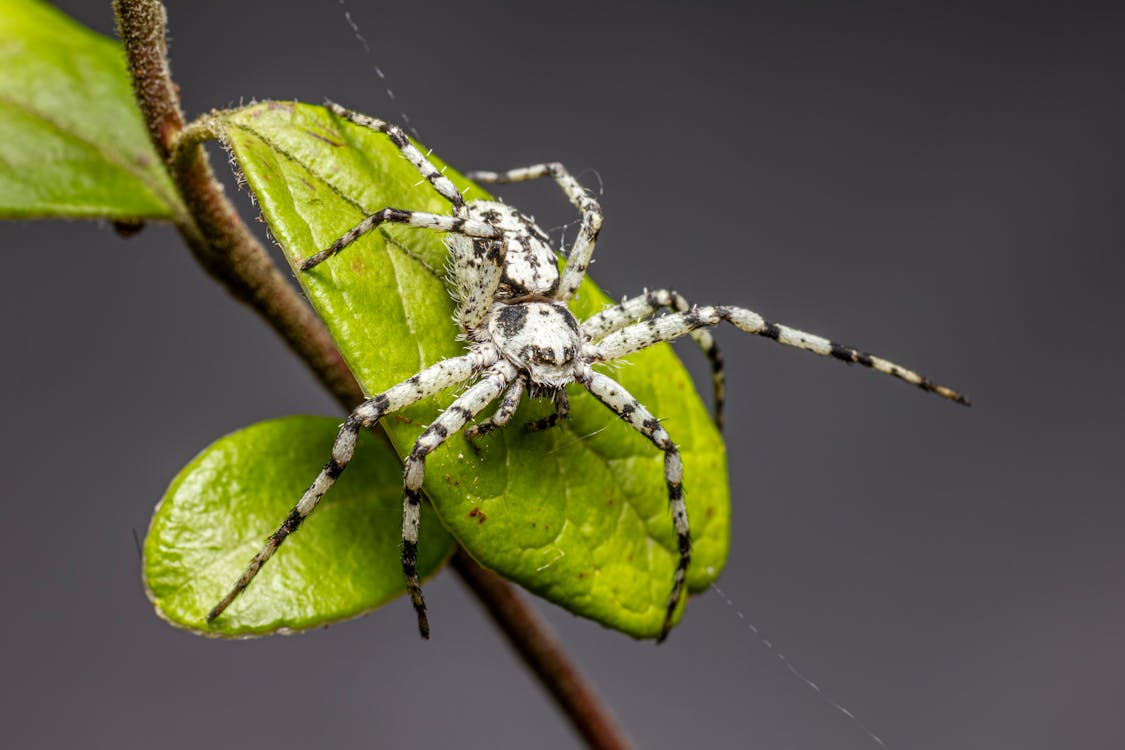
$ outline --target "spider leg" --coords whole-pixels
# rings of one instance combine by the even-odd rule
[[[968,406],[968,399],[958,392],[935,383],[915,372],[882,358],[794,328],[766,321],[759,314],[743,308],[728,306],[703,306],[653,319],[627,327],[607,336],[596,345],[598,361],[608,361],[623,357],[659,342],[672,340],[701,327],[715,325],[726,320],[741,330],[775,340],[779,343],[807,350],[822,356],[830,356],[849,363],[855,363],[898,378],[924,390]]]
[[[482,367],[479,355],[469,354],[439,362],[412,377],[365,401],[354,409],[341,427],[332,449],[331,458],[302,496],[278,529],[268,537],[264,546],[251,560],[247,568],[229,592],[207,615],[208,622],[216,619],[250,583],[261,568],[290,534],[297,530],[303,521],[314,509],[346,467],[354,454],[357,437],[360,429],[371,427],[384,415],[404,408],[442,390],[467,380]]]
[[[662,308],[683,312],[691,309],[690,303],[675,290],[648,290],[642,295],[624,300],[620,303],[606,309],[584,321],[580,327],[595,343],[610,334],[643,320]],[[725,378],[723,357],[710,332],[704,328],[691,330],[690,335],[707,357],[711,365],[714,397],[714,422],[721,431],[723,424],[723,409],[725,401]]]
[[[562,387],[555,391],[553,398],[555,409],[551,414],[546,417],[530,421],[525,425],[525,429],[532,432],[546,430],[555,426],[569,415],[569,402],[565,387]]]
[[[511,383],[497,410],[489,420],[470,426],[465,432],[465,436],[471,443],[489,433],[508,424],[517,409],[526,387],[526,383],[523,378],[518,378]]]
[[[393,144],[399,148],[405,157],[434,188],[443,197],[450,201],[455,215],[465,216],[465,202],[461,193],[445,175],[426,158],[419,149],[415,147],[401,128],[385,121],[355,112],[329,100],[326,105],[331,112],[355,124],[386,134]]]
[[[483,184],[515,183],[551,176],[582,216],[582,226],[567,256],[567,262],[555,298],[561,301],[568,301],[574,294],[586,273],[602,223],[603,215],[599,204],[569,173],[560,162],[539,164],[498,173],[483,171],[466,173],[468,178]]]
[[[422,432],[404,463],[404,476],[402,546],[401,559],[408,592],[417,615],[420,634],[425,639],[429,639],[429,625],[421,586],[416,569],[420,518],[420,506],[426,456],[457,432],[499,395],[518,374],[516,368],[505,359],[491,368],[483,378],[465,391]]]
[[[691,536],[682,483],[683,467],[679,452],[660,422],[621,385],[606,375],[589,370],[578,380],[592,395],[664,451],[665,477],[679,554],[679,560],[673,579],[673,586],[669,596],[664,620],[658,642],[664,641],[671,627],[673,616],[684,591],[687,570],[691,559]]]
[[[501,236],[501,230],[483,221],[461,217],[413,211],[388,207],[371,214],[345,233],[328,247],[309,257],[300,264],[300,270],[307,271],[339,252],[382,224],[387,223],[398,223],[413,227],[430,229],[467,236],[472,238],[495,239]]]

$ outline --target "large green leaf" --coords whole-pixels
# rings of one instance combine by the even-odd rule
[[[547,402],[525,403],[512,425],[487,437],[479,456],[459,434],[427,460],[425,488],[444,524],[473,557],[489,568],[572,611],[641,638],[658,635],[677,555],[663,478],[662,454],[577,386],[570,387],[572,417],[561,427],[540,433],[523,432],[522,421],[550,412]],[[267,102],[224,115],[225,136],[274,236],[293,265],[330,243],[370,212],[386,206],[446,213],[450,210],[384,136],[335,118],[320,106]],[[433,362],[465,352],[451,318],[454,310],[444,282],[445,248],[440,234],[400,226],[369,234],[339,256],[298,277],[367,394],[375,394]],[[695,544],[689,590],[700,591],[719,575],[728,550],[729,503],[724,446],[688,376],[668,346],[663,345],[634,356],[611,372],[664,422],[684,454],[686,493]],[[453,389],[383,421],[397,450],[404,456],[424,425],[457,395]],[[587,282],[570,307],[581,319],[602,308],[608,299]],[[470,199],[488,197],[451,170],[448,174]],[[436,532],[435,524],[425,524],[422,535]]]
[[[394,452],[368,434],[361,435],[354,463],[314,513],[262,569],[248,590],[214,623],[206,623],[206,615],[244,570],[247,562],[286,515],[324,463],[339,426],[339,419],[301,416],[263,422],[231,434],[210,445],[179,473],[156,509],[144,547],[145,586],[159,614],[174,624],[211,636],[244,636],[314,627],[360,614],[405,593],[399,556],[401,525],[401,464]],[[419,549],[419,570],[424,577],[438,569],[452,551],[453,541],[435,520],[430,508],[422,508],[428,529]]]
[[[182,209],[172,183],[153,148],[135,102],[121,47],[116,42],[90,31],[51,6],[37,0],[0,0],[0,218],[68,217],[131,220],[168,217]]]

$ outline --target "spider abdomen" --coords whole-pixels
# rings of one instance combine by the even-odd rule
[[[488,321],[489,334],[503,356],[525,372],[533,384],[555,388],[574,381],[575,364],[581,347],[581,337],[577,321],[562,303],[541,301],[514,303],[499,303],[494,306]]]

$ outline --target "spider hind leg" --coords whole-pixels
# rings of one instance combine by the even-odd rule
[[[569,400],[564,386],[554,391],[552,397],[555,408],[553,412],[547,416],[527,422],[524,427],[526,431],[531,432],[541,431],[549,429],[555,426],[568,417],[569,413]]]

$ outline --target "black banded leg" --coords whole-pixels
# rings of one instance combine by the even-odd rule
[[[460,430],[503,391],[517,374],[516,368],[505,360],[494,366],[482,379],[470,387],[447,408],[419,437],[404,463],[404,475],[402,545],[401,561],[408,592],[417,615],[420,635],[425,639],[429,639],[429,626],[425,603],[417,571],[417,556],[420,520],[420,507],[424,475],[425,458],[452,435]]]
[[[670,630],[673,617],[684,591],[687,571],[691,561],[691,536],[682,483],[683,466],[679,452],[660,422],[622,386],[610,377],[591,371],[579,381],[600,401],[664,451],[665,457],[664,465],[666,482],[679,555],[679,560],[673,579],[673,585],[669,596],[664,620],[658,642],[663,642]]]
[[[496,429],[501,428],[508,424],[517,409],[526,387],[525,382],[521,377],[512,382],[504,396],[497,410],[489,420],[471,426],[466,429],[465,434],[471,445],[475,446],[475,441]]]
[[[418,212],[394,208],[385,208],[368,216],[326,248],[309,257],[300,264],[300,270],[307,271],[339,252],[384,223],[396,223],[418,228],[424,228],[482,239],[495,239],[500,236],[501,230],[483,221],[456,216]]]
[[[645,319],[659,310],[664,309],[686,312],[692,308],[691,304],[678,292],[671,290],[649,290],[642,295],[627,299],[583,321],[582,329],[595,343],[609,334]],[[711,365],[714,400],[713,418],[717,427],[721,430],[723,425],[723,410],[725,402],[725,377],[723,357],[709,330],[702,328],[689,332],[692,338],[707,357]]]
[[[573,295],[584,277],[590,262],[601,226],[603,217],[600,205],[569,173],[561,163],[553,162],[524,167],[499,173],[483,171],[471,172],[466,175],[470,179],[483,184],[515,183],[551,176],[582,216],[581,228],[570,250],[566,255],[567,261],[555,298],[561,301],[568,301]]]
[[[712,326],[725,321],[746,332],[766,337],[783,344],[851,363],[856,363],[902,380],[930,392],[964,405],[970,404],[965,396],[950,388],[936,384],[919,374],[890,361],[803,331],[764,320],[758,313],[742,308],[730,306],[701,306],[682,313],[678,312],[629,326],[607,336],[596,345],[598,361],[609,361],[623,357],[659,342],[673,340],[704,326]]]
[[[398,126],[385,121],[355,112],[329,100],[326,105],[334,114],[358,125],[386,134],[393,144],[400,149],[404,156],[434,188],[438,193],[452,204],[455,215],[464,215],[464,198],[450,180],[421,153]]]
[[[208,622],[216,619],[244,590],[287,537],[298,529],[305,518],[309,516],[349,463],[354,453],[359,430],[372,426],[384,415],[404,408],[428,396],[469,379],[476,369],[474,356],[468,355],[440,362],[362,403],[354,409],[341,427],[332,450],[331,458],[302,496],[278,529],[268,537],[264,546],[253,558],[234,586],[208,614]]]
[[[555,409],[550,415],[542,418],[530,421],[525,425],[525,429],[532,432],[546,430],[555,426],[569,415],[569,402],[565,387],[557,389],[553,397]]]

